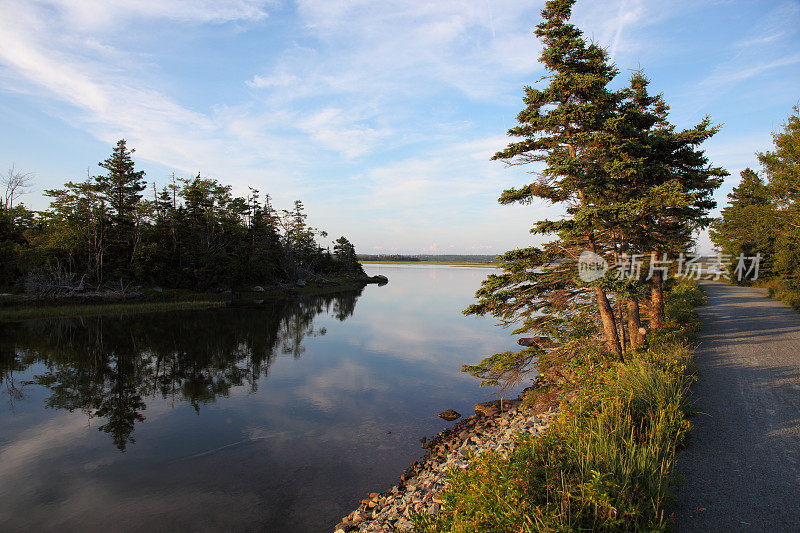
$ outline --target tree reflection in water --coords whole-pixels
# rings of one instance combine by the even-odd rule
[[[234,309],[132,316],[38,320],[0,326],[0,384],[12,403],[22,397],[24,385],[42,385],[51,391],[45,406],[52,408],[84,411],[89,418],[103,419],[100,430],[110,435],[116,447],[124,452],[128,443],[133,443],[134,424],[145,421],[146,398],[160,396],[173,402],[188,402],[199,412],[201,406],[229,395],[233,388],[245,386],[255,393],[260,378],[267,376],[271,364],[279,353],[301,357],[305,337],[325,334],[325,329],[315,330],[313,320],[323,312],[343,321],[353,314],[361,290],[351,292],[292,300],[267,301],[258,305],[234,304]],[[38,362],[46,370],[21,383],[13,375]]]

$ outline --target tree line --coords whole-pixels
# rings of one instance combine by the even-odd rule
[[[69,181],[60,188],[45,191],[51,206],[44,211],[34,212],[13,201],[22,190],[19,181],[0,203],[0,289],[8,290],[25,286],[34,291],[43,284],[75,290],[129,283],[206,290],[249,284],[267,284],[300,280],[312,280],[321,276],[342,274],[364,276],[353,246],[344,236],[335,241],[333,250],[322,244],[328,233],[309,226],[302,201],[296,201],[291,209],[278,211],[272,206],[270,197],[251,187],[246,196],[234,196],[231,186],[200,175],[191,178],[175,179],[159,188],[156,183],[147,184],[144,171],[136,170],[132,154],[124,139],[118,142],[109,157],[98,165],[106,172],[79,182]],[[10,184],[11,170],[6,180]]]
[[[800,108],[795,106],[786,123],[773,134],[773,149],[756,153],[762,168],[760,174],[749,167],[742,171],[740,182],[728,195],[728,204],[711,227],[711,236],[733,273],[737,265],[737,257],[742,255],[751,257],[761,254],[758,279],[773,283],[775,287],[800,308]],[[734,282],[747,283],[751,280],[731,276]]]
[[[489,275],[477,292],[478,301],[464,313],[495,316],[515,334],[528,334],[520,351],[496,354],[463,369],[483,379],[486,384],[507,385],[534,368],[543,376],[566,371],[583,348],[597,341],[618,360],[625,361],[626,353],[644,346],[649,335],[664,324],[664,294],[674,258],[693,247],[693,233],[711,223],[709,212],[716,205],[712,195],[728,172],[710,163],[700,146],[720,130],[708,117],[683,130],[670,123],[669,108],[662,94],[650,94],[648,77],[636,70],[623,84],[616,81],[619,73],[605,49],[584,39],[580,30],[569,22],[574,0],[549,0],[534,34],[544,43],[540,59],[547,72],[537,85],[524,87],[523,105],[515,125],[507,133],[514,140],[492,158],[513,165],[530,165],[535,179],[525,185],[504,190],[499,198],[500,205],[546,203],[562,207],[562,218],[536,221],[530,232],[551,239],[543,245],[508,251],[500,257],[503,272]],[[585,258],[608,269],[588,279],[580,275],[579,264]],[[634,272],[631,258],[641,258]]]

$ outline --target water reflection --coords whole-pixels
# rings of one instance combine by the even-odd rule
[[[188,402],[198,413],[202,406],[229,396],[233,387],[244,387],[250,394],[257,391],[260,378],[267,376],[277,354],[291,355],[297,360],[304,352],[303,339],[326,334],[325,328],[315,329],[314,318],[323,313],[344,322],[354,311],[360,291],[296,300],[267,301],[256,306],[238,302],[236,312],[217,310],[201,313],[191,312],[175,314],[168,319],[158,314],[138,316],[134,318],[114,317],[37,320],[18,325],[3,324],[0,339],[0,386],[6,390],[10,404],[23,399],[25,388],[36,384],[50,391],[44,405],[49,408],[84,412],[89,419],[101,419],[99,430],[109,435],[116,447],[123,452],[133,442],[136,425],[145,421],[146,399],[159,397],[174,402]],[[39,362],[45,369],[20,382],[16,376]]]
[[[437,267],[367,266],[368,274],[386,274],[391,281],[384,287],[369,286],[362,292],[297,302],[268,302],[256,307],[98,319],[34,321],[0,327],[0,531],[172,531],[176,530],[302,532],[328,531],[369,492],[390,488],[407,465],[422,454],[418,439],[450,425],[435,415],[448,407],[467,415],[490,391],[459,370],[462,364],[515,346],[514,339],[490,320],[462,316],[488,269]]]

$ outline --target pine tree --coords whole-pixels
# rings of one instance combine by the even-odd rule
[[[505,190],[498,199],[501,204],[519,203],[527,204],[538,198],[563,207],[565,215],[561,220],[536,222],[531,233],[558,237],[542,246],[509,251],[500,257],[503,273],[489,275],[476,294],[478,302],[465,310],[466,314],[491,314],[505,325],[517,324],[512,334],[534,334],[533,338],[520,342],[527,347],[515,353],[505,352],[490,356],[474,366],[465,365],[464,370],[483,379],[483,384],[506,386],[518,381],[534,364],[542,379],[558,382],[578,347],[601,338],[606,349],[620,359],[624,356],[609,293],[608,276],[588,282],[580,280],[576,266],[582,256],[601,257],[609,252],[608,238],[597,211],[606,203],[612,179],[607,170],[608,142],[604,134],[609,120],[616,116],[623,96],[607,87],[617,73],[602,47],[584,42],[579,29],[568,23],[574,0],[549,0],[542,12],[543,20],[534,32],[545,43],[540,60],[549,72],[547,87],[541,88],[524,87],[524,108],[517,117],[519,125],[509,130],[508,135],[519,138],[492,158],[512,164],[544,163],[538,179],[522,187]]]
[[[795,290],[800,290],[800,108],[796,105],[787,121],[779,131],[773,133],[774,150],[756,154],[769,178],[769,185],[776,215],[776,226],[778,230],[775,247],[774,268],[776,273]]]
[[[596,212],[614,241],[613,261],[619,269],[621,257],[650,256],[650,261],[641,266],[648,269],[655,260],[661,261],[664,255],[674,256],[687,250],[693,240],[693,232],[710,224],[708,213],[715,205],[712,194],[727,173],[724,169],[711,166],[699,146],[719,130],[707,117],[691,129],[677,131],[668,121],[669,109],[661,95],[650,96],[648,92],[649,81],[640,71],[631,76],[630,86],[620,93],[623,97],[618,114],[608,120],[603,137],[608,148],[606,171],[611,178],[611,188]],[[634,347],[641,343],[638,333],[639,298],[644,286],[635,280],[627,279],[617,285],[618,300],[626,300],[629,320],[629,336]],[[650,272],[650,327],[661,327],[663,320],[663,295],[665,279],[661,269],[653,268]]]
[[[128,150],[124,139],[120,139],[109,157],[98,165],[107,170],[106,176],[95,176],[94,189],[98,196],[103,210],[108,212],[108,221],[101,221],[100,224],[107,227],[105,243],[105,252],[98,269],[100,281],[105,269],[114,279],[125,277],[130,275],[138,239],[137,222],[137,207],[142,197],[142,192],[145,188],[144,171],[137,171],[131,156],[135,150]]]
[[[478,303],[466,309],[465,314],[492,314],[506,325],[519,324],[513,332],[539,335],[525,342],[529,347],[516,353],[496,354],[465,370],[484,378],[486,383],[498,384],[518,378],[534,362],[541,374],[546,368],[558,369],[560,359],[569,358],[575,344],[594,339],[599,332],[607,350],[623,360],[627,337],[634,349],[643,343],[639,313],[644,284],[621,276],[625,256],[686,250],[694,230],[708,223],[708,210],[714,206],[712,194],[726,172],[711,166],[698,146],[717,131],[707,118],[694,128],[677,132],[667,121],[668,109],[661,95],[650,96],[647,91],[648,81],[639,71],[632,76],[629,87],[614,92],[607,87],[617,73],[602,47],[584,42],[579,29],[568,23],[574,0],[549,0],[535,34],[545,43],[540,60],[549,72],[545,88],[524,87],[524,110],[517,116],[519,125],[509,130],[509,136],[520,138],[493,157],[511,164],[544,163],[537,180],[522,187],[503,191],[499,203],[529,203],[538,198],[564,207],[564,218],[537,222],[530,233],[558,236],[544,246],[511,251],[501,256],[503,273],[489,276],[477,293]],[[655,275],[651,287],[651,326],[660,326],[663,315],[663,279]],[[580,280],[576,266],[583,257],[610,265],[610,269],[598,279]]]
[[[349,273],[353,273],[365,275],[363,269],[358,260],[354,246],[343,236],[342,236],[334,242],[334,256],[338,269],[342,272]]]
[[[729,255],[734,269],[740,253],[751,258],[760,253],[762,258],[759,268],[759,277],[770,278],[773,272],[772,264],[775,254],[775,245],[779,215],[773,207],[771,191],[758,174],[749,168],[741,171],[741,182],[728,195],[728,205],[721,211],[721,217],[714,221],[710,234],[712,239],[722,254]]]
[[[107,170],[106,176],[95,176],[97,190],[111,210],[112,221],[118,225],[132,225],[135,207],[142,197],[142,192],[146,186],[144,179],[145,171],[136,171],[131,155],[135,152],[134,148],[128,151],[125,139],[120,139],[109,157],[98,165]]]
[[[620,358],[622,351],[612,308],[602,281],[586,285],[578,280],[575,264],[583,250],[602,255],[603,249],[594,212],[609,190],[609,177],[604,168],[604,147],[599,136],[619,104],[620,96],[606,87],[617,73],[601,47],[584,42],[579,29],[568,23],[574,0],[549,0],[542,12],[543,20],[534,32],[545,43],[540,60],[549,72],[549,85],[542,89],[524,87],[524,107],[517,117],[519,125],[509,130],[509,136],[520,138],[492,158],[514,164],[545,163],[538,180],[525,186],[504,191],[499,200],[501,204],[528,203],[538,198],[565,206],[566,216],[563,220],[538,222],[530,232],[537,234],[555,234],[559,238],[542,247],[509,251],[501,257],[504,273],[489,276],[477,293],[479,302],[465,310],[469,314],[491,314],[507,324],[522,322],[514,334],[536,332],[548,340],[515,353],[496,354],[475,367],[464,368],[494,384],[517,376],[536,358],[540,372],[545,363],[542,344],[561,346],[566,354],[570,338],[591,336],[593,328],[587,326],[587,311],[593,309],[599,316],[605,347]],[[548,355],[557,360],[559,349]]]

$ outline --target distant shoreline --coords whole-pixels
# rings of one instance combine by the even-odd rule
[[[448,261],[411,261],[369,260],[360,260],[359,263],[363,264],[405,265],[447,265],[454,266],[477,267],[499,268],[499,263],[464,262]]]

